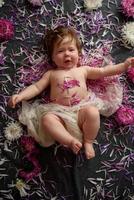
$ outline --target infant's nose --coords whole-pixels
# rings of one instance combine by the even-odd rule
[[[70,54],[71,53],[67,50],[66,49],[65,54],[66,56]]]

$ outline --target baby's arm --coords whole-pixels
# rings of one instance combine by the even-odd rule
[[[16,94],[10,97],[8,104],[13,108],[14,108],[16,104],[24,100],[28,100],[38,95],[39,94],[49,85],[50,81],[50,75],[51,71],[47,71],[49,72],[46,72],[40,80],[29,86],[23,90],[18,94]]]
[[[132,57],[127,59],[122,63],[121,63],[114,65],[108,65],[104,67],[100,68],[87,67],[87,78],[92,79],[97,79],[102,78],[107,76],[111,76],[120,74],[126,71],[127,71],[128,68],[132,66],[133,68],[134,64],[134,57]]]

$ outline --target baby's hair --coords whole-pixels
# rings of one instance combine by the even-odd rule
[[[59,45],[65,37],[68,36],[69,36],[71,40],[75,40],[77,49],[78,49],[79,54],[81,53],[81,49],[82,49],[80,40],[79,39],[77,33],[74,29],[75,28],[70,27],[58,26],[57,28],[53,29],[51,29],[47,30],[47,31],[44,38],[44,50],[47,51],[48,57],[50,58],[50,62],[52,62],[52,57],[54,46],[58,41]]]

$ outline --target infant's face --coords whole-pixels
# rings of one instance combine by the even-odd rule
[[[66,37],[59,43],[57,42],[54,46],[53,54],[52,55],[52,59],[53,61],[56,65],[58,69],[69,69],[77,67],[79,58],[79,55],[75,40],[70,39],[70,37]]]

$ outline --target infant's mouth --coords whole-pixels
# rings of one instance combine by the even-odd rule
[[[70,63],[72,61],[70,60],[65,60],[65,63]]]

